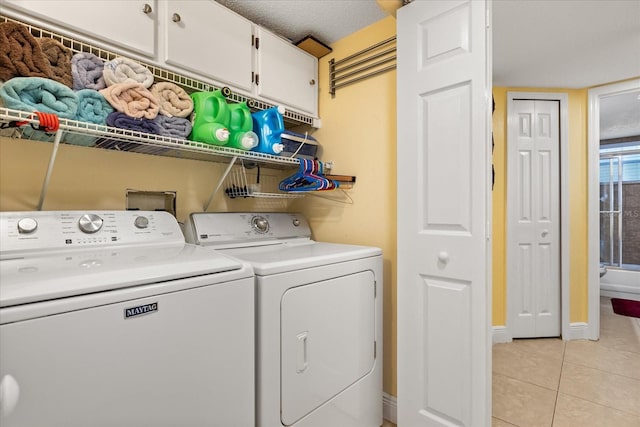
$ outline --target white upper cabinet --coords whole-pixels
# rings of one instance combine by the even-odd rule
[[[0,0],[0,13],[109,50],[219,86],[229,86],[234,92],[282,106],[295,112],[317,117],[318,81],[318,59],[212,0]]]
[[[167,2],[166,12],[162,18],[166,21],[161,24],[166,29],[164,56],[162,60],[169,64],[186,69],[224,84],[250,92],[252,88],[252,65],[253,51],[252,42],[253,24],[249,21],[213,1],[176,0]]]
[[[47,0],[0,0],[2,7],[2,12],[21,18],[20,12],[24,12],[44,23],[51,23],[63,29],[67,29],[79,34],[88,36],[119,47],[127,49],[151,58],[156,57],[156,38],[157,0],[113,0],[107,1]]]
[[[280,103],[313,115],[317,115],[318,79],[318,63],[317,58],[296,47],[287,41],[259,27],[257,33],[259,41],[257,61],[257,95],[271,102]]]

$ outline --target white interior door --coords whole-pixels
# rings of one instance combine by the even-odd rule
[[[491,172],[490,163],[490,34],[486,1],[414,1],[398,11],[397,35],[398,57],[398,387],[398,419],[400,427],[471,425],[488,426],[491,422],[491,382],[490,285],[488,220]]]
[[[559,336],[561,327],[560,312],[560,222],[559,123],[559,101],[513,99],[508,106],[508,121],[507,238],[507,272],[508,324],[513,338],[544,337]]]

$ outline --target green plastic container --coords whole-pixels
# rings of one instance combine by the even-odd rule
[[[231,147],[243,150],[250,150],[258,145],[258,138],[257,134],[253,132],[253,122],[251,112],[245,101],[241,103],[233,104],[229,104],[228,107],[230,111],[230,122],[229,127],[230,135],[228,145]]]
[[[211,92],[195,92],[190,95],[194,103],[194,111],[192,117],[192,123],[193,127],[189,139],[195,141],[218,145],[227,145],[229,138],[230,110],[225,98],[231,94],[230,88],[225,87]]]

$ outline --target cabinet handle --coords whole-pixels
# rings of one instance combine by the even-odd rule
[[[181,16],[179,14],[175,13],[173,13],[172,17],[172,21],[176,23],[177,23],[181,21]]]
[[[148,4],[144,4],[143,9],[143,13],[148,14],[152,13],[153,11],[152,7]]]
[[[309,83],[311,86],[315,85],[315,80],[313,79],[312,78],[309,82]]]

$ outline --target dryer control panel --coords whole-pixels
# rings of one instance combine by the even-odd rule
[[[35,211],[31,212],[0,212],[0,259],[4,259],[45,252],[93,247],[160,244],[184,244],[184,238],[176,219],[168,212],[154,211]]]
[[[201,245],[214,246],[219,249],[226,248],[248,246],[258,246],[300,240],[310,240],[311,232],[308,222],[301,214],[281,213],[266,213],[243,212],[239,213],[191,213],[185,225],[185,237],[187,242]]]

